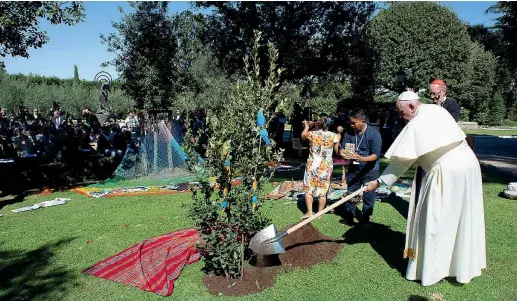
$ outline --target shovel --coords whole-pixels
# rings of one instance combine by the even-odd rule
[[[285,231],[286,232],[279,233],[273,224],[270,225],[256,234],[251,240],[249,245],[250,249],[257,254],[268,255],[277,254],[285,252],[285,249],[283,245],[282,239],[305,225],[311,222],[316,218],[324,214],[358,195],[362,194],[366,187],[365,185],[362,188],[349,195],[342,198],[338,201],[312,216]]]

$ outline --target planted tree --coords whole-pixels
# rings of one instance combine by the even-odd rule
[[[330,115],[336,113],[338,108],[339,103],[342,103],[352,107],[351,101],[352,97],[352,89],[350,83],[349,78],[342,76],[328,76],[324,78],[320,78],[316,84],[314,84],[310,90],[309,95],[304,101],[300,102],[301,106],[305,108],[311,108],[316,114],[326,114]]]
[[[503,43],[502,44],[503,51],[506,52],[506,57],[510,63],[513,72],[517,72],[517,55],[515,51],[515,47],[517,47],[517,3],[509,1],[499,1],[494,5],[489,8],[488,12],[492,12],[500,15],[496,18],[495,29],[502,35],[501,39]]]
[[[194,136],[189,128],[186,137],[186,151],[189,157],[189,165],[199,173],[200,189],[192,192],[194,201],[190,211],[202,238],[202,242],[199,246],[205,265],[206,271],[232,278],[242,275],[244,264],[251,254],[248,248],[250,238],[270,222],[260,211],[263,185],[269,180],[273,171],[268,166],[278,164],[282,159],[282,152],[274,150],[274,142],[269,140],[267,126],[274,112],[267,110],[274,102],[283,104],[276,91],[279,85],[279,78],[283,70],[277,66],[278,52],[272,44],[268,42],[269,70],[267,78],[261,78],[259,53],[261,37],[256,31],[251,57],[245,56],[244,63],[246,77],[236,82],[235,87],[220,97],[219,105],[206,108],[207,125],[210,130],[208,141],[205,145],[206,155],[202,162],[193,150],[197,147]],[[242,180],[241,184],[232,186],[232,182],[237,176]]]

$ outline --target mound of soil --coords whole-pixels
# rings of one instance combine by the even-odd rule
[[[254,267],[245,268],[244,272],[243,279],[228,280],[223,276],[207,275],[203,281],[209,292],[216,295],[237,296],[243,296],[260,292],[265,288],[273,286],[276,275],[287,272],[296,267],[305,268],[317,264],[330,262],[336,257],[342,246],[336,241],[322,234],[310,224],[308,224],[283,239],[285,249],[285,253],[264,257],[260,256],[252,259],[249,263]],[[283,231],[290,227],[286,227]]]

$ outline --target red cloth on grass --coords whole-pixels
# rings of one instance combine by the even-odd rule
[[[172,294],[174,289],[174,282],[179,276],[185,265],[199,261],[200,255],[195,246],[199,239],[199,234],[195,229],[191,228],[173,232],[163,235],[147,239],[115,255],[97,263],[83,272],[98,277],[125,284],[131,286],[163,296],[168,296]]]

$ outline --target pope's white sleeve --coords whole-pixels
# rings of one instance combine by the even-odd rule
[[[390,163],[379,178],[383,184],[390,186],[394,184],[400,176],[401,176],[415,163],[416,159],[403,159],[392,157]]]

